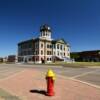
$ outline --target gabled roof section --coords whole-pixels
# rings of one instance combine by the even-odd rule
[[[67,44],[65,45],[70,46],[69,43],[68,43],[62,38],[60,39],[55,40],[51,41],[54,43],[58,43]]]

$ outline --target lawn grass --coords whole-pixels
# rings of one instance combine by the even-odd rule
[[[77,68],[82,67],[86,68],[84,67],[100,67],[100,62],[75,62],[71,63],[65,62],[54,62],[56,63],[45,64],[48,65],[60,66],[67,67],[72,67]]]
[[[50,63],[43,64],[35,63],[36,64],[32,63],[24,63],[24,64],[37,65],[43,65],[46,66],[44,65],[53,66],[57,66],[70,67],[78,68],[81,67],[100,67],[100,62],[68,62],[58,61],[60,62]],[[6,64],[13,64],[15,63],[11,63],[7,62]]]
[[[14,96],[0,88],[0,100],[22,100],[20,99],[16,96]]]

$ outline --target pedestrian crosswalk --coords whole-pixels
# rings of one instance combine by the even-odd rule
[[[0,79],[2,79],[10,76],[18,72],[22,71],[22,69],[20,68],[15,67],[3,66],[0,65]]]

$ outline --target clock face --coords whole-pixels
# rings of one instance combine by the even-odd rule
[[[48,30],[50,30],[50,27],[48,27]]]

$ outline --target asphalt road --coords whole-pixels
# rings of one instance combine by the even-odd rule
[[[63,78],[63,75],[66,79],[68,78],[79,81],[83,82],[88,84],[88,83],[95,86],[100,87],[100,68],[87,68],[89,67],[85,68],[71,68],[69,67],[55,66],[39,65],[34,65],[18,64],[0,64],[0,79],[4,78],[16,73],[25,69],[31,69],[29,68],[34,69],[41,70],[43,72],[47,72],[47,71],[50,67],[57,75],[61,75]]]

